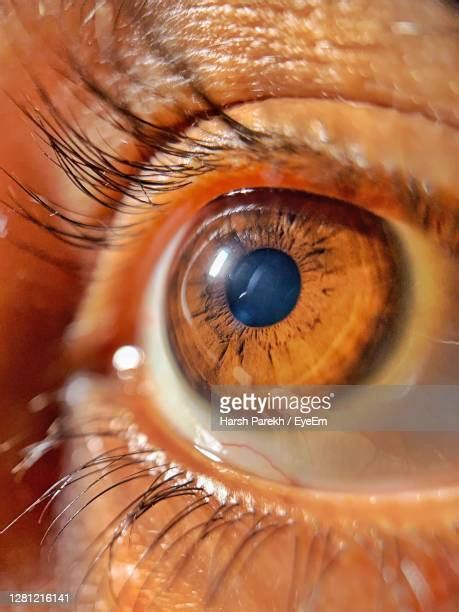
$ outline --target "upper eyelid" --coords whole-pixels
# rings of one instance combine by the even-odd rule
[[[63,123],[60,117],[60,130],[63,137],[66,128],[72,136],[73,144],[68,142],[57,133],[52,134],[52,123],[48,124],[39,117],[38,127],[51,141],[54,151],[59,153],[67,174],[84,190],[90,187],[91,196],[100,203],[113,209],[133,213],[137,207],[141,210],[150,205],[149,196],[182,187],[195,176],[216,169],[215,161],[225,148],[207,143],[191,143],[189,138],[184,135],[184,128],[195,119],[188,109],[184,109],[185,123],[180,124],[180,131],[150,123],[132,112],[113,96],[103,90],[83,66],[79,68],[83,83],[106,109],[119,115],[134,129],[127,135],[137,139],[142,147],[142,129],[153,130],[148,136],[148,150],[152,153],[158,150],[170,155],[174,162],[173,167],[162,164],[154,166],[148,161],[127,159],[105,150],[78,132],[72,132],[72,125]],[[257,134],[231,118],[228,113],[229,108],[223,109],[211,100],[193,84],[193,74],[182,57],[177,63],[171,61],[167,68],[177,75],[181,75],[201,101],[200,118],[219,117],[225,121],[233,135],[237,135],[241,149],[248,150],[258,158],[265,158],[267,153],[286,146],[276,134]],[[59,203],[52,203],[61,222],[68,225],[68,230],[56,231],[55,235],[74,244],[83,246],[88,243],[103,246],[116,242],[113,236],[108,241],[103,234],[103,226],[98,223],[94,228],[95,234],[85,234],[81,219],[76,219],[74,224],[59,212]],[[404,200],[415,204],[423,191],[420,182],[413,177],[408,181],[400,180]],[[423,194],[423,202],[430,209],[438,205],[438,197]],[[106,197],[105,190],[109,182],[120,193],[114,198]],[[45,92],[41,91],[45,96],[45,104],[51,112],[56,112]],[[94,155],[88,165],[83,158],[86,153]],[[124,166],[125,170],[114,171],[113,163]],[[149,180],[141,176],[143,170],[151,175]],[[124,198],[131,201],[129,206],[120,200]],[[78,229],[72,238],[72,225]],[[180,163],[182,154],[186,163]],[[167,180],[158,177],[167,174]],[[301,146],[296,151],[301,154]],[[73,68],[79,69],[77,63]],[[307,151],[303,144],[303,152]],[[166,53],[164,60],[168,60]]]
[[[324,164],[336,164],[336,160],[327,157],[327,153],[315,151],[304,143],[298,143],[273,132],[269,133],[257,132],[241,124],[231,116],[230,109],[213,108],[202,116],[208,118],[214,116],[222,120],[229,131],[227,141],[196,139],[183,133],[157,126],[124,111],[123,115],[132,123],[126,135],[137,138],[139,146],[146,145],[151,155],[155,154],[155,141],[158,146],[161,161],[147,158],[143,161],[134,161],[115,154],[102,148],[64,118],[45,92],[41,90],[44,105],[51,118],[23,109],[49,142],[69,178],[99,202],[116,212],[139,213],[151,207],[154,195],[182,188],[195,177],[221,167],[218,157],[236,147],[254,156],[254,160],[263,160],[279,152],[300,155],[306,153],[322,156]],[[74,211],[74,216],[59,212],[59,203],[51,203],[59,222],[64,224],[64,229],[50,227],[57,237],[78,246],[115,246],[125,239],[121,234],[122,226],[116,228],[115,233],[107,236],[107,225],[99,222],[93,225],[78,218],[78,211]],[[432,211],[444,209],[435,194],[425,193],[420,182],[413,177],[405,181],[401,176],[398,185],[402,199],[416,211],[419,204]],[[119,107],[116,101],[92,88],[92,93],[96,93],[111,113],[115,113]],[[50,206],[25,185],[24,190],[41,206]],[[107,185],[118,190],[116,199],[103,194]],[[129,234],[136,229],[135,216],[132,222],[125,221],[124,228]],[[343,174],[338,163],[337,175],[339,182],[343,182]],[[151,131],[144,144],[142,129]],[[359,173],[349,178],[352,184]],[[353,167],[346,164],[347,173]],[[163,161],[168,157],[171,165]],[[137,120],[141,122],[140,127],[135,125]],[[72,233],[72,225],[76,228],[76,232]]]
[[[413,22],[399,22],[403,25],[419,28],[419,35],[391,34],[391,24],[372,12],[363,18],[359,12],[349,28],[337,25],[338,35],[327,25],[336,9],[332,5],[311,7],[311,14],[317,14],[317,41],[328,43],[333,49],[348,48],[351,54],[348,62],[325,54],[324,65],[331,71],[344,69],[343,78],[349,69],[370,82],[355,98],[349,90],[341,91],[340,79],[328,81],[326,75],[290,70],[270,74],[269,79],[276,87],[266,88],[257,80],[258,68],[251,75],[251,67],[265,44],[263,34],[270,22],[248,3],[228,2],[224,8],[225,22],[232,19],[238,6],[245,16],[248,10],[253,13],[254,24],[260,21],[260,26],[249,29],[243,45],[232,50],[232,62],[221,62],[213,47],[214,40],[210,34],[203,37],[200,28],[205,16],[199,11],[209,12],[210,26],[215,24],[217,4],[205,2],[177,7],[172,3],[159,3],[153,12],[151,2],[140,2],[137,7],[114,0],[104,6],[113,9],[110,23],[110,10],[98,12],[90,1],[80,16],[82,45],[68,34],[70,42],[64,50],[76,65],[79,51],[85,57],[85,42],[91,41],[90,61],[116,67],[116,85],[121,88],[132,80],[138,95],[151,103],[151,117],[156,113],[156,107],[175,109],[178,99],[185,100],[190,108],[181,108],[187,118],[208,108],[209,98],[204,95],[206,88],[213,91],[212,74],[217,69],[222,84],[221,99],[212,98],[215,106],[289,94],[276,89],[291,79],[317,83],[318,97],[346,99],[389,106],[393,103],[401,111],[421,112],[434,120],[442,120],[452,125],[458,125],[457,112],[444,105],[445,87],[435,87],[438,82],[434,77],[431,88],[425,86],[433,80],[429,66],[437,65],[445,71],[443,83],[448,86],[448,77],[454,78],[453,60],[457,57],[457,26],[453,19],[457,12],[444,10],[433,11],[429,22],[422,10],[413,15]],[[399,39],[404,45],[394,56],[404,58],[400,65],[384,64],[375,67],[373,58],[362,55],[361,66],[353,66],[355,49],[373,48],[372,44],[358,39],[367,26],[376,28],[378,36],[389,36],[388,53],[393,53]],[[277,69],[281,63],[295,60],[302,54],[314,53],[315,40],[287,48],[282,38],[286,35],[281,23],[269,28],[269,37],[281,46],[272,51],[273,65]],[[248,99],[237,99],[237,87],[223,87],[226,79],[232,84],[235,78],[243,79]],[[99,44],[95,19],[105,24],[107,40]],[[287,13],[297,17],[298,24],[303,23],[304,11],[290,8]],[[425,39],[429,44],[429,62],[423,61],[422,51]],[[441,54],[432,44],[434,34],[441,37]],[[202,16],[195,36],[187,29]],[[225,29],[221,42],[230,47],[231,38]],[[316,29],[307,20],[305,39]],[[313,96],[313,90],[308,88],[297,97]],[[349,18],[357,12],[351,1]],[[381,85],[380,95],[375,87],[379,81]],[[374,59],[381,63],[379,52]],[[267,10],[273,8],[273,3],[268,3]],[[89,71],[83,65],[83,75]],[[180,32],[180,37],[175,37],[174,32]]]
[[[139,3],[135,20],[130,9],[127,23],[121,23],[125,5],[116,1],[107,5],[116,11],[112,26],[111,41],[114,50],[109,52],[99,47],[96,34],[91,34],[90,38],[96,49],[95,61],[104,64],[112,62],[121,77],[127,79],[125,85],[129,86],[131,77],[137,86],[145,86],[154,103],[150,114],[153,118],[156,114],[155,105],[162,108],[170,106],[183,113],[184,122],[179,126],[181,131],[196,117],[212,116],[227,107],[222,102],[209,96],[205,91],[195,70],[201,67],[199,60],[193,68],[185,46],[177,52],[168,47],[168,41],[174,41],[174,37],[168,29],[166,38],[164,34],[164,27],[178,15],[179,24],[182,17],[180,11],[169,10],[169,5],[159,6],[155,14],[150,13],[151,5],[148,1]],[[135,117],[135,121],[141,121],[139,114],[131,113],[120,95],[119,100],[99,85],[97,78],[85,65],[80,63],[74,53],[79,50],[70,42],[69,47],[59,51],[71,60],[71,69],[101,102],[119,114],[126,113],[127,120]],[[401,112],[420,112],[435,121],[441,121],[457,129],[457,122],[447,117],[440,117],[431,100],[421,109],[408,100],[393,98],[391,105],[383,100],[368,100],[360,95],[352,98],[338,91],[333,94],[324,92],[317,96],[303,94],[296,96],[305,99],[315,98],[336,99],[353,103],[370,103],[378,106],[396,108]],[[121,47],[117,48],[120,43],[116,36],[117,29],[122,24],[123,42],[132,41],[132,52],[137,54],[141,64],[144,60],[142,55],[146,53],[147,65],[152,65],[153,72],[147,72],[145,77],[149,80],[142,84],[134,74],[132,76],[117,53],[121,51]],[[85,27],[98,15],[98,7],[90,4],[82,10],[80,18]],[[247,100],[231,100],[231,106],[245,101],[269,99],[276,96],[272,93],[254,90],[254,97]],[[189,98],[195,97],[189,108],[176,106],[184,86]],[[209,49],[203,49],[209,69],[218,67],[212,58],[212,48],[209,42]],[[451,25],[451,31],[442,31],[442,43],[449,42],[447,38],[456,39],[457,28]],[[239,63],[237,53],[234,57],[234,66],[242,78],[248,62]],[[209,11],[209,4],[205,2],[203,6],[193,5],[193,14],[197,11]],[[235,6],[243,9],[244,13],[249,9],[257,14],[257,10],[244,3]],[[276,57],[276,64],[295,59],[289,51],[289,58]],[[202,45],[198,36],[193,54],[194,59]],[[171,92],[166,99],[160,93],[164,84]],[[438,54],[438,66],[443,65],[445,60],[442,54]],[[332,37],[331,44],[346,47]],[[229,3],[227,7],[234,11],[236,7]],[[334,59],[328,58],[326,63],[332,65]],[[145,47],[138,41],[145,37]],[[436,32],[436,26],[432,24],[432,33]],[[161,70],[165,69],[166,73],[157,72],[157,68]],[[311,13],[315,13],[316,8],[311,7]],[[379,23],[373,15],[372,22]],[[119,73],[126,67],[126,74]],[[293,15],[297,12],[293,9],[289,9]],[[431,58],[431,64],[435,64],[435,58]],[[161,129],[161,125],[155,125],[155,129]],[[281,31],[275,35],[280,39]],[[429,91],[435,98],[436,92]],[[137,27],[142,34],[139,38]],[[165,127],[166,137],[169,128]],[[362,43],[361,48],[369,46]],[[123,83],[117,83],[122,89]],[[371,64],[367,57],[366,63]],[[250,49],[250,39],[247,43]],[[214,8],[219,6],[212,3]],[[184,34],[185,42],[188,37]],[[269,9],[276,8],[270,5]]]

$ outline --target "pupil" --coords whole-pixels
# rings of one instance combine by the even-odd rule
[[[256,327],[270,326],[282,320],[292,311],[296,304],[300,293],[301,283],[300,273],[296,264],[290,256],[279,250],[268,248],[262,248],[251,252],[241,258],[236,264],[228,276],[226,283],[226,295],[229,307],[234,317],[247,326]]]

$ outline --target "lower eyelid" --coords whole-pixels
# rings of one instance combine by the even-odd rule
[[[199,473],[200,485],[222,502],[231,497],[247,510],[253,507],[265,508],[297,522],[320,522],[326,529],[336,525],[348,530],[355,524],[370,524],[377,528],[403,532],[414,528],[422,532],[429,529],[433,521],[440,532],[448,532],[455,523],[457,494],[456,487],[420,491],[371,494],[337,493],[309,489],[298,489],[267,481],[206,459],[174,431],[152,404],[148,387],[139,392],[137,378],[117,379],[111,376],[83,375],[71,380],[59,395],[67,399],[63,405],[65,419],[63,423],[71,434],[102,432],[109,434],[108,441],[111,446],[125,445],[130,452],[146,448],[159,449],[159,455],[153,460],[179,466],[193,479]],[[105,451],[104,438],[90,435],[87,449],[95,455]],[[77,468],[82,461],[78,454],[71,457],[69,469]],[[151,426],[153,412],[155,425]],[[112,445],[112,433],[115,440]]]
[[[66,389],[72,415],[65,425],[74,434],[94,432],[84,441],[78,438],[67,442],[68,469],[77,469],[78,483],[63,490],[64,503],[77,502],[64,516],[71,520],[60,538],[60,547],[64,552],[63,570],[67,580],[83,581],[79,595],[92,601],[94,586],[98,588],[98,597],[111,599],[110,589],[121,590],[118,601],[129,607],[138,596],[142,602],[163,602],[167,609],[171,602],[213,606],[224,605],[237,587],[241,610],[250,609],[250,597],[269,597],[271,609],[282,610],[286,600],[291,602],[290,609],[296,609],[320,590],[320,606],[332,605],[338,583],[340,601],[351,598],[355,606],[378,593],[385,610],[399,610],[401,605],[432,609],[442,603],[453,601],[457,577],[454,571],[455,512],[452,502],[448,513],[444,501],[432,494],[430,499],[408,498],[400,503],[373,499],[364,511],[356,497],[348,496],[340,500],[334,517],[331,500],[310,497],[307,515],[300,516],[284,495],[273,494],[272,503],[268,502],[269,493],[262,494],[251,479],[239,480],[233,491],[218,483],[218,470],[210,478],[198,477],[174,463],[143,438],[138,429],[129,427],[124,407],[139,400],[122,394],[103,379],[74,381],[73,389]],[[168,482],[149,497],[150,510],[143,515],[142,504],[133,503],[137,496],[142,496],[161,474]],[[171,433],[157,434],[172,457],[181,455],[169,442]],[[109,469],[113,471],[99,482],[101,462],[106,455],[112,458]],[[283,568],[291,568],[278,576],[276,590],[272,592],[272,581],[281,558]],[[137,480],[128,480],[146,465],[152,472]],[[68,574],[69,561],[81,552],[74,573]],[[113,546],[111,553],[96,557],[105,544]],[[112,437],[96,435],[111,430],[120,432]],[[126,469],[117,470],[116,457],[126,464]],[[50,532],[51,542],[63,522]],[[427,589],[419,589],[419,579],[428,585]],[[127,512],[126,505],[130,503],[136,514]],[[424,525],[416,524],[415,517],[420,517]],[[100,414],[99,422],[94,422],[94,414]],[[362,576],[368,585],[362,590]],[[194,586],[193,593],[189,589],[190,579]],[[97,497],[104,487],[107,493]],[[104,531],[119,512],[118,518]],[[182,492],[184,497],[171,497]]]

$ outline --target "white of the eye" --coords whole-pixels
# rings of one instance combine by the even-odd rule
[[[178,432],[190,440],[200,449],[214,454],[222,451],[221,443],[209,432],[209,423],[206,418],[209,414],[206,402],[187,383],[177,365],[168,340],[166,316],[167,306],[167,292],[168,272],[187,228],[183,227],[170,242],[157,265],[146,292],[142,318],[143,323],[141,340],[145,349],[145,358],[157,404],[164,415],[175,415],[171,421]]]

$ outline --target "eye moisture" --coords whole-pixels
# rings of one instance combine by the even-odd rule
[[[236,264],[228,276],[226,283],[226,295],[231,313],[242,323],[251,327],[263,327],[272,325],[285,319],[295,307],[300,293],[301,279],[298,267],[292,258],[287,254],[279,250],[270,248],[261,248],[244,255]]]

